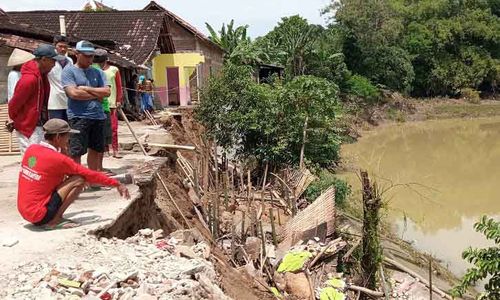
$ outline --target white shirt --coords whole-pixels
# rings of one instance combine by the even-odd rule
[[[55,65],[51,71],[48,75],[48,79],[50,84],[50,92],[48,104],[48,110],[59,110],[68,108],[68,99],[65,92],[61,82],[61,79],[63,68],[60,63],[56,61]],[[67,61],[65,68],[69,65],[74,65],[70,58],[66,57]]]
[[[15,88],[17,84],[17,83],[21,77],[21,73],[19,71],[11,70],[8,75],[7,88],[7,101],[11,101],[9,100],[13,97]]]

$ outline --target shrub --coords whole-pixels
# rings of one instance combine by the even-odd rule
[[[343,207],[348,197],[351,193],[351,186],[345,181],[336,177],[332,173],[327,171],[323,171],[318,177],[308,188],[305,192],[306,199],[310,202],[312,202],[318,198],[321,194],[331,186],[335,186],[335,200],[336,204]]]
[[[369,79],[363,76],[359,75],[353,75],[347,82],[348,93],[363,99],[367,104],[373,104],[379,101],[381,96],[379,89],[375,86],[372,83]]]
[[[479,299],[500,299],[500,222],[490,218],[483,216],[481,220],[474,225],[475,230],[485,235],[487,239],[492,240],[496,246],[480,249],[469,248],[463,252],[462,257],[468,262],[474,265],[473,267],[468,269],[461,281],[459,285],[452,290],[453,294],[458,297],[462,297],[466,292],[467,288],[474,285],[479,281],[486,279],[489,279],[484,288],[485,291],[479,296]]]
[[[466,88],[461,90],[461,97],[468,102],[475,104],[479,104],[481,99],[480,98],[480,94],[478,91],[471,88]]]

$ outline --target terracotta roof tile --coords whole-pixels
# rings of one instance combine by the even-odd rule
[[[30,24],[37,27],[57,32],[59,31],[59,16],[64,14],[66,21],[66,30],[68,34],[92,41],[115,41],[118,45],[116,50],[121,56],[131,60],[140,65],[146,63],[150,56],[157,48],[159,35],[164,21],[164,16],[161,12],[147,11],[122,11],[100,12],[64,11],[32,11],[28,12],[9,12],[8,14],[13,21]]]

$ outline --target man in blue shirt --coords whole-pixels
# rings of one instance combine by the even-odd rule
[[[104,153],[105,147],[104,129],[106,116],[102,107],[101,102],[104,97],[109,97],[110,93],[110,89],[105,81],[105,77],[101,71],[92,67],[95,50],[94,46],[88,41],[81,41],[76,44],[77,60],[75,65],[64,68],[62,75],[62,84],[68,98],[68,107],[67,114],[71,128],[79,131],[79,134],[73,134],[70,139],[70,154],[76,162],[81,163],[81,156],[88,152],[87,162],[90,169],[100,171],[99,162],[100,153]]]

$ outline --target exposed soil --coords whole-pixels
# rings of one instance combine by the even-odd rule
[[[162,229],[166,235],[178,230],[192,228],[196,229],[201,235],[205,241],[211,244],[211,261],[214,265],[217,272],[220,285],[226,295],[234,299],[275,299],[270,293],[261,291],[252,278],[238,271],[231,266],[227,257],[214,244],[210,233],[198,218],[194,208],[193,202],[189,195],[190,186],[184,181],[182,173],[177,164],[175,152],[162,152],[158,153],[166,158],[161,165],[145,166],[146,173],[137,183],[141,188],[142,197],[133,204],[109,227],[96,232],[97,236],[126,238],[135,234],[138,230],[143,228]],[[161,121],[168,132],[173,136],[176,145],[194,145],[199,149],[203,144],[203,128],[193,121],[193,114],[191,110],[182,111],[182,119],[177,115],[162,117]],[[195,152],[181,151],[182,155],[193,165],[197,164]],[[173,202],[155,175],[156,170],[160,174],[177,206]]]

